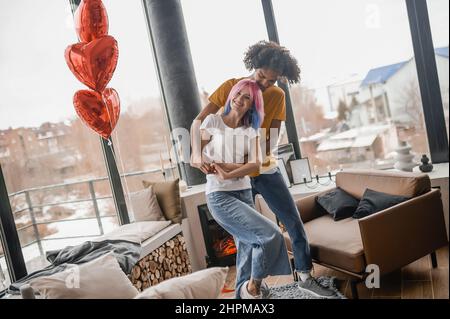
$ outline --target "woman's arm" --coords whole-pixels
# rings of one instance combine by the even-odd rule
[[[221,108],[216,105],[210,102],[199,114],[193,122],[191,126],[191,146],[192,152],[191,154],[190,165],[199,169],[202,165],[202,152],[204,145],[200,142],[201,140],[200,126],[204,119],[210,114],[215,114]]]
[[[220,166],[224,171],[229,172],[230,172],[241,167],[242,166],[246,164],[244,163],[215,163],[216,166]]]
[[[203,150],[206,145],[210,142],[211,138],[211,136],[203,129],[200,130],[201,142],[201,146],[200,150],[201,154],[201,161],[197,168],[198,168],[205,174],[209,174],[214,172],[213,167],[212,169],[211,164],[207,163],[204,159]]]
[[[219,164],[213,163],[211,165],[215,172],[220,178],[225,179],[237,178],[245,176],[253,172],[258,169],[260,165],[261,157],[259,148],[259,136],[251,140],[251,145],[248,157],[248,162],[244,164],[234,164],[239,166],[239,167],[229,172],[225,171],[222,167],[223,164]]]

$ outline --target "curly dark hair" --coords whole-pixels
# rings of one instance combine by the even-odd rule
[[[269,68],[280,73],[281,76],[286,78],[291,83],[296,83],[300,81],[300,69],[297,60],[291,55],[289,50],[275,42],[263,40],[249,47],[244,56],[244,62],[245,66],[249,71],[260,68]]]

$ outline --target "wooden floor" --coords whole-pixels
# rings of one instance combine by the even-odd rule
[[[363,282],[358,284],[357,288],[360,299],[449,299],[449,251],[448,246],[437,250],[437,255],[438,267],[433,269],[431,266],[431,260],[429,256],[424,257],[410,264],[399,270],[385,276],[380,279],[380,288],[376,289],[368,289]],[[347,298],[351,298],[351,290],[349,282],[350,276],[315,264],[314,267],[314,276],[333,276],[338,277],[339,289]],[[269,286],[274,286],[287,284],[293,282],[292,274],[287,276],[280,276],[270,277],[265,280]],[[235,267],[231,267],[226,281],[225,288],[234,289],[234,285],[236,273]],[[220,298],[227,299],[234,298],[234,292],[223,292]]]

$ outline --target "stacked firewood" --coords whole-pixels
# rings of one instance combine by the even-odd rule
[[[188,274],[192,272],[190,261],[187,252],[185,240],[183,236],[180,234],[169,240],[164,244],[151,252],[151,253],[139,260],[133,268],[131,274],[128,276],[134,286],[140,291],[157,284],[163,281],[171,278]]]

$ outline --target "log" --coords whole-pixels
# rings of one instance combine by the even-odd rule
[[[127,276],[134,286],[140,291],[165,280],[183,275],[192,272],[191,264],[186,249],[186,243],[184,237],[181,235],[177,235],[166,242],[157,248],[137,262],[128,276]]]
[[[170,263],[168,259],[165,259],[163,262],[163,267],[165,271],[169,270],[169,267]]]
[[[140,277],[141,269],[138,267],[134,267],[132,270],[132,275],[133,279],[138,279]]]
[[[156,271],[157,267],[158,266],[156,262],[153,261],[149,263],[149,270],[152,274],[153,273]]]

